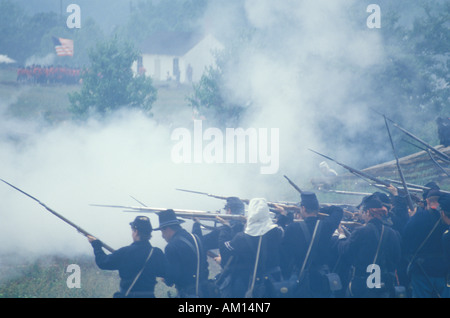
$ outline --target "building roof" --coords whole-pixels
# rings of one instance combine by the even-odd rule
[[[142,53],[147,54],[170,55],[178,56],[182,56],[190,50],[206,36],[203,34],[192,32],[181,32],[161,31],[155,33],[145,40],[141,45],[141,49]]]

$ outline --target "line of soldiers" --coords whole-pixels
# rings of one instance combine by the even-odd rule
[[[293,213],[277,205],[274,211],[263,198],[250,199],[247,212],[243,202],[236,197],[229,197],[224,208],[227,214],[246,215],[246,222],[216,217],[223,225],[208,229],[208,233],[203,233],[205,226],[198,220],[194,221],[191,233],[181,226],[184,221],[178,218],[173,210],[159,212],[159,229],[167,243],[164,251],[150,244],[152,227],[147,217],[139,216],[131,223],[133,243],[108,255],[101,249],[102,243],[93,237],[88,237],[94,249],[96,263],[101,269],[118,270],[121,279],[119,291],[115,297],[153,297],[157,277],[162,277],[167,285],[176,287],[179,297],[269,298],[286,297],[291,298],[367,297],[372,298],[391,297],[450,297],[449,271],[450,267],[450,195],[440,192],[438,184],[428,183],[430,190],[423,193],[423,204],[414,211],[408,211],[406,198],[399,195],[397,189],[391,185],[389,195],[381,192],[376,192],[364,198],[359,206],[359,226],[349,229],[343,225],[344,210],[337,206],[321,206],[314,192],[302,192],[299,206]],[[221,272],[215,278],[210,278],[207,259],[209,251],[219,250],[215,260],[220,264]]]
[[[34,64],[30,66],[24,66],[18,67],[17,72],[17,82],[25,84],[38,84],[42,85],[49,84],[59,84],[72,85],[80,83],[80,77],[82,70],[76,67],[70,67],[66,65],[53,65],[43,66]]]

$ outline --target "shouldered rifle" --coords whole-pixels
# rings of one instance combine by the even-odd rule
[[[2,179],[0,179],[0,181],[1,181],[20,192],[32,199],[38,203],[42,206],[48,211],[62,220],[68,224],[73,227],[80,233],[87,237],[88,236],[94,236],[64,217],[34,197],[13,185],[9,183]],[[115,251],[114,249],[102,242],[102,246],[111,253]]]

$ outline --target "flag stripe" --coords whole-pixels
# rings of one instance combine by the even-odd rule
[[[73,56],[73,40],[52,37],[55,45],[55,50],[58,56]]]

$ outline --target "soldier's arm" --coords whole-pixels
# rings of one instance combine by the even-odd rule
[[[102,242],[97,239],[91,241],[91,244],[94,250],[95,260],[96,263],[99,268],[105,270],[118,270],[122,262],[124,251],[123,253],[123,248],[116,251],[110,254],[106,254],[102,248]]]

